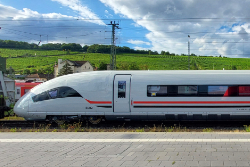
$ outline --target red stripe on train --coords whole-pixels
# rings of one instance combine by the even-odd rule
[[[112,104],[112,102],[110,101],[92,101],[85,99],[88,103],[93,104]]]
[[[232,103],[239,104],[247,104],[249,103],[250,105],[250,101],[133,101],[133,104],[228,104]]]

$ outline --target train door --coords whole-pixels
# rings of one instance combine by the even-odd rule
[[[131,75],[116,75],[114,81],[114,94],[113,96],[114,102],[113,104],[114,112],[130,112],[130,93],[131,79]]]

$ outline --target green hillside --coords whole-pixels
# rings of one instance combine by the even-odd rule
[[[44,69],[48,67],[53,68],[54,64],[60,59],[66,59],[78,61],[89,61],[93,66],[99,67],[100,63],[102,62],[109,65],[110,59],[110,54],[91,53],[69,52],[60,51],[54,50],[50,51],[28,50],[1,49],[0,50],[0,56],[7,58],[7,70],[10,66],[17,72],[21,72],[26,69],[32,70],[33,69]],[[130,64],[134,64],[136,66],[141,70],[188,70],[188,57],[186,56],[155,55],[139,54],[117,54],[117,70],[128,70]],[[222,70],[223,68],[226,70],[250,70],[250,58],[232,58],[210,57],[202,57],[190,56],[190,70]]]

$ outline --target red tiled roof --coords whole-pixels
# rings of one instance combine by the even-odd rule
[[[39,75],[37,74],[31,74],[27,76],[25,77],[27,78],[39,78]]]
[[[54,75],[52,74],[47,75],[49,74],[31,74],[25,77],[28,78],[47,78],[51,79],[54,78]]]
[[[72,61],[68,60],[71,62],[76,66],[80,66],[84,65],[87,61]]]

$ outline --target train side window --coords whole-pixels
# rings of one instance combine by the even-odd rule
[[[17,94],[20,94],[20,89],[17,89]]]
[[[178,94],[178,86],[176,85],[172,85],[168,86],[168,95],[171,96],[177,96]]]
[[[228,86],[208,86],[208,95],[217,96],[224,96],[222,95],[227,94]]]
[[[150,97],[162,97],[167,96],[167,91],[168,89],[166,85],[148,85],[147,88],[147,96]]]
[[[250,96],[250,86],[239,86],[239,96]]]
[[[41,93],[33,97],[32,98],[34,102],[42,101],[47,100],[49,100],[49,96],[48,96],[47,92],[42,92],[44,93]]]
[[[191,86],[186,86],[180,85],[182,86],[178,86],[178,95],[189,95],[187,96],[193,95],[197,95],[198,90],[198,86],[190,85]]]
[[[126,81],[118,81],[118,98],[126,98]]]
[[[224,94],[223,96],[238,96],[238,86],[229,86],[227,90]]]
[[[208,92],[208,86],[206,85],[202,85],[198,86],[198,92],[199,96],[207,96]]]
[[[73,97],[82,97],[77,91],[72,88],[68,87],[59,87],[58,90],[59,88],[58,93],[58,97],[57,95],[58,98]]]
[[[48,91],[48,93],[51,99],[52,98],[56,98],[57,96],[58,91],[59,90],[56,89]]]

